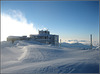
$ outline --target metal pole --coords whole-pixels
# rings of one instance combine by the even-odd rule
[[[92,34],[90,34],[90,44],[92,50]]]
[[[61,38],[60,40],[60,48],[61,46]]]

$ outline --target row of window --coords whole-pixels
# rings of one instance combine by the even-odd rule
[[[51,39],[51,37],[45,36],[40,37],[42,36],[35,36],[31,38],[33,38],[38,39],[36,38],[41,39]]]

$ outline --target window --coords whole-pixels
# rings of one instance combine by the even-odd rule
[[[46,36],[45,39],[47,38]]]

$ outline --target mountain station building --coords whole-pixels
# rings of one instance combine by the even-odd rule
[[[59,36],[58,35],[54,35],[50,34],[51,33],[47,30],[43,31],[44,30],[39,30],[39,34],[37,35],[30,35],[30,38],[36,41],[43,43],[49,44],[58,45],[59,43]]]
[[[55,45],[59,45],[59,36],[58,35],[54,35],[50,34],[51,33],[47,30],[39,30],[38,32],[40,33],[36,35],[32,34],[31,33],[30,37],[24,36],[9,36],[7,37],[7,41],[12,41],[12,43],[17,40],[30,40],[37,41],[41,43],[50,44]]]

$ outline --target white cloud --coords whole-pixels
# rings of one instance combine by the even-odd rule
[[[68,40],[68,43],[78,43],[80,41],[76,40]]]
[[[67,43],[79,43],[86,44],[90,44],[90,41],[84,40],[68,40]]]
[[[67,43],[79,43],[86,44],[90,45],[90,41],[86,40],[68,40]],[[98,42],[96,41],[94,41],[92,42],[94,46],[98,46]]]
[[[33,23],[28,23],[26,18],[23,16],[22,12],[14,10],[9,10],[11,11],[7,14],[3,13],[1,15],[1,41],[5,41],[7,37],[11,35],[16,36],[20,36],[25,35],[29,36],[31,34],[37,34],[37,29],[35,28]]]

